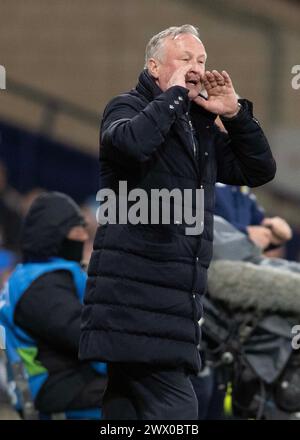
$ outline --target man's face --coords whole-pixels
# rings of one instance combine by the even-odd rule
[[[205,71],[206,52],[204,46],[198,38],[191,34],[182,34],[173,39],[169,37],[165,39],[161,50],[160,61],[157,61],[156,81],[162,91],[166,91],[168,87],[168,82],[173,74],[178,68],[188,63],[192,66],[185,76],[186,84],[186,88],[189,89],[189,97],[191,100],[197,97],[202,88],[202,78]]]

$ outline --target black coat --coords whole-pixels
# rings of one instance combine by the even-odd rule
[[[183,189],[187,188],[195,190],[203,184],[205,192],[204,232],[197,236],[185,235],[185,225],[105,225],[98,228],[88,272],[89,276],[82,319],[82,329],[80,345],[80,358],[117,362],[138,362],[164,366],[183,366],[190,370],[197,372],[201,366],[199,352],[200,331],[198,322],[202,315],[201,297],[206,289],[207,271],[212,254],[214,198],[214,185],[216,181],[237,185],[259,186],[271,180],[274,176],[276,167],[267,141],[257,121],[253,118],[251,102],[241,100],[242,109],[236,118],[224,122],[229,135],[221,133],[214,123],[215,116],[189,101],[187,89],[176,85],[163,93],[145,70],[140,76],[137,88],[115,98],[106,107],[102,121],[100,158],[101,174],[101,187],[116,189],[120,180],[128,180],[128,189],[142,188],[149,192],[151,188]],[[189,117],[194,128],[194,139],[189,123]],[[197,151],[194,155],[194,141]]]

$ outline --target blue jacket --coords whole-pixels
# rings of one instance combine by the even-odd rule
[[[48,371],[40,362],[37,358],[38,352],[37,341],[33,338],[23,329],[16,325],[14,318],[16,307],[25,292],[36,279],[47,273],[59,270],[69,271],[73,278],[79,300],[82,304],[86,281],[86,275],[78,263],[58,258],[53,258],[46,262],[18,264],[0,295],[0,324],[4,327],[6,335],[6,351],[9,364],[17,362],[23,362],[28,379],[30,390],[34,400],[42,386],[48,378]],[[104,365],[95,365],[97,371],[104,373]]]
[[[250,192],[249,188],[245,187],[235,186],[216,183],[216,195],[215,214],[222,217],[242,232],[247,234],[247,227],[251,225],[260,225],[265,216],[264,211],[258,204],[255,195]]]

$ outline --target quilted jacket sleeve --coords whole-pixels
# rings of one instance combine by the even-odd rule
[[[180,116],[187,111],[189,103],[188,94],[188,90],[179,86],[174,86],[158,96],[143,108],[140,99],[129,94],[121,95],[111,101],[106,108],[103,117],[101,129],[101,146],[111,155],[117,155],[119,151],[139,162],[147,161],[159,146],[163,144],[170,129],[176,118]]]
[[[217,158],[218,166],[217,181],[227,184],[236,185],[246,185],[250,187],[254,187],[262,185],[268,182],[274,178],[276,170],[276,164],[274,159],[268,142],[257,120],[253,117],[252,108],[252,104],[246,100],[239,100],[242,104],[242,108],[237,117],[231,119],[221,118],[228,134],[220,133],[216,145]]]

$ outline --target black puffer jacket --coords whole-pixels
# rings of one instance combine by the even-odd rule
[[[236,118],[224,122],[229,135],[221,134],[214,123],[215,116],[189,101],[186,89],[176,85],[163,93],[145,70],[141,75],[136,89],[115,98],[106,107],[102,121],[100,158],[101,172],[101,187],[116,189],[120,180],[128,180],[128,189],[143,188],[149,193],[151,188],[184,189],[196,189],[203,185],[205,192],[205,204],[204,231],[202,235],[193,236],[185,234],[185,225],[106,225],[98,228],[88,272],[89,276],[82,319],[80,354],[81,359],[96,359],[114,362],[137,362],[171,366],[184,366],[189,370],[198,371],[200,367],[199,345],[200,333],[198,322],[202,314],[201,297],[206,288],[206,274],[212,255],[214,197],[214,185],[216,181],[237,185],[260,186],[274,177],[276,167],[267,141],[259,125],[252,115],[252,104],[245,100],[241,101],[242,109]],[[189,121],[189,117],[194,128],[194,140]],[[194,155],[194,141],[197,151]]]

